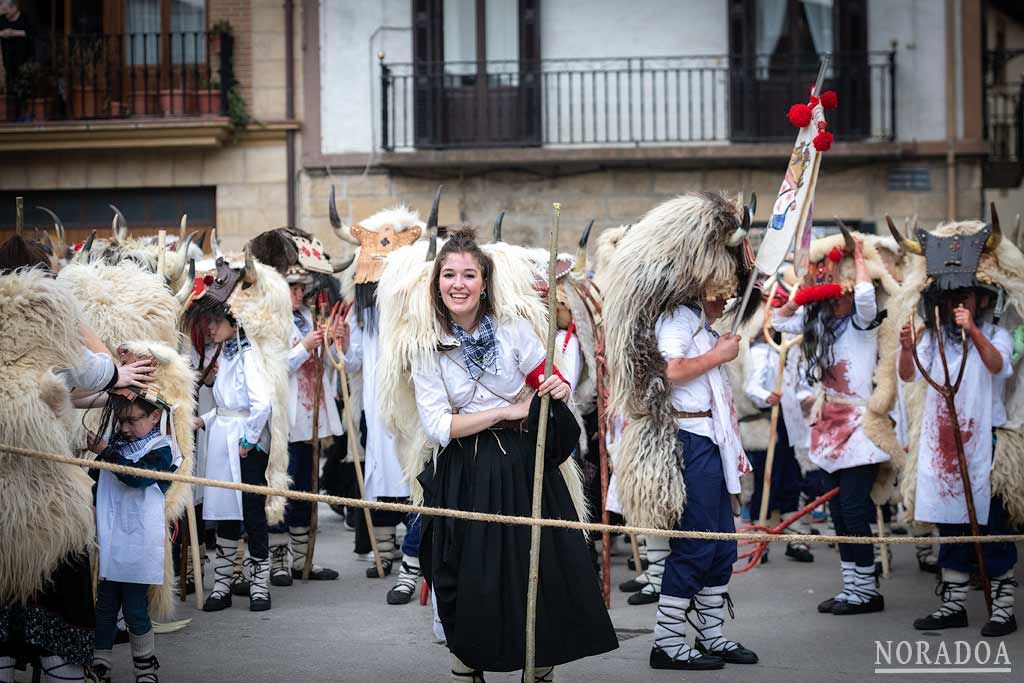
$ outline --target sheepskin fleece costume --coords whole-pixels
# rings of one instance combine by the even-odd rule
[[[436,363],[435,353],[441,339],[442,331],[431,306],[430,291],[433,262],[426,260],[427,244],[423,242],[397,250],[389,255],[378,289],[379,320],[382,350],[378,373],[380,408],[395,439],[414,503],[421,504],[423,492],[416,478],[436,452],[437,444],[430,442],[420,424],[411,372],[414,365],[425,366]],[[547,337],[547,309],[533,287],[536,278],[546,279],[546,275],[538,272],[527,249],[499,242],[480,246],[494,261],[493,281],[488,288],[497,322],[501,323],[517,317],[529,321],[542,339]],[[559,466],[580,520],[589,519],[582,484],[582,474],[575,459],[569,458]]]
[[[73,414],[64,382],[52,373],[53,368],[75,367],[80,362],[83,348],[79,332],[80,308],[64,288],[40,269],[0,276],[0,377],[0,443],[63,455],[70,457],[69,429]],[[85,552],[95,541],[91,480],[86,469],[0,452],[0,498],[3,502],[0,531],[0,604],[23,604],[41,588],[65,556]]]
[[[258,369],[267,379],[267,385],[273,389],[273,410],[269,422],[271,441],[266,477],[268,487],[286,489],[290,487],[288,472],[288,443],[289,425],[287,409],[288,401],[288,364],[289,342],[293,322],[289,286],[283,277],[273,268],[253,260],[257,276],[255,283],[247,287],[241,280],[228,299],[227,306],[231,314],[243,328],[253,351],[252,355]],[[268,495],[266,502],[267,524],[274,525],[283,521],[286,498]]]
[[[602,291],[608,286],[608,268],[617,248],[623,237],[632,226],[625,225],[617,227],[604,229],[598,236],[595,256],[594,273],[594,282]]]
[[[625,515],[634,525],[667,529],[673,529],[684,508],[686,500],[676,422],[672,415],[671,387],[665,376],[666,364],[658,348],[655,326],[661,314],[701,300],[705,291],[722,289],[723,283],[736,282],[742,258],[738,249],[729,249],[727,241],[740,226],[741,213],[733,203],[714,193],[694,193],[671,199],[654,208],[622,235],[606,270],[602,274],[610,399],[609,412],[629,419],[619,445],[616,466],[618,494]]]
[[[899,379],[896,371],[899,349],[899,330],[918,308],[922,293],[929,283],[926,273],[926,262],[923,256],[907,255],[902,289],[890,303],[890,314],[883,327],[879,342],[881,356],[876,377],[877,388],[868,410],[878,418],[871,423],[879,438],[895,441],[895,434],[887,413],[895,404]],[[1024,415],[1019,378],[1015,375],[1007,383],[1007,424],[996,430],[996,445],[991,473],[992,494],[1002,497],[1012,524],[1024,526]],[[1004,288],[1006,292],[1006,317],[1019,320],[1024,316],[1024,257],[1018,247],[1004,236],[993,253],[982,253],[978,269],[978,280]],[[904,386],[910,424],[909,429],[909,453],[902,459],[900,472],[900,492],[909,516],[913,519],[917,470],[917,455],[927,383],[922,380]],[[940,224],[932,233],[939,236],[972,235],[985,227],[982,221],[960,221]],[[891,368],[889,372],[880,372],[883,367]],[[869,434],[880,446],[882,441]]]

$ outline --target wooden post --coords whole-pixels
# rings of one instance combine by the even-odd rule
[[[541,527],[532,525],[526,615],[526,660],[524,670],[524,680],[532,682],[535,678],[536,632],[536,607],[539,582],[539,561],[541,537]],[[554,345],[557,327],[556,272],[560,203],[553,203],[554,218],[549,241],[548,304],[548,330],[546,342],[546,357],[544,369],[544,380],[551,376],[553,367]],[[535,453],[532,507],[532,516],[539,519],[542,515],[542,505],[544,462],[550,400],[550,395],[544,395],[541,399],[537,441]]]
[[[312,453],[311,492],[315,494],[319,493],[320,440],[319,435],[319,416],[322,398],[323,374],[323,354],[326,348],[326,344],[321,344],[313,351],[314,371],[316,379],[313,398],[312,431]],[[316,536],[318,525],[318,503],[311,502],[309,533],[305,559],[302,574],[302,582],[308,582],[312,570]],[[317,293],[313,311],[313,330],[319,329],[321,319],[323,298],[324,294],[322,290]]]
[[[203,568],[202,563],[203,555],[200,554],[200,546],[195,509],[191,501],[186,508],[187,527],[191,550],[191,559],[193,567],[194,577],[194,584],[197,608],[202,610],[204,603]]]

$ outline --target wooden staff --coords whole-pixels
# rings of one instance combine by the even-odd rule
[[[782,343],[776,343],[770,331],[771,305],[779,286],[777,281],[771,290],[765,308],[763,331],[764,336],[768,344],[778,352],[779,358],[774,392],[778,395],[782,394],[785,368],[789,349],[802,341],[802,334],[787,340],[784,335]],[[767,527],[767,522],[771,484],[771,476],[777,439],[777,430],[780,413],[781,403],[777,402],[772,406],[771,413],[770,428],[763,481],[762,494],[759,513],[759,524]]]
[[[187,526],[180,529],[179,548],[179,598],[181,602],[187,601],[187,568],[189,560],[189,548],[188,531]]]
[[[357,430],[350,408],[351,403],[344,360],[336,361],[331,353],[327,352],[326,356],[334,366],[339,373],[339,383],[341,388],[343,401],[343,411],[349,443],[349,451],[353,460],[361,500],[365,498],[365,488],[363,474],[358,452]],[[383,578],[384,572],[380,554],[377,544],[370,508],[363,508],[364,517],[367,527],[378,577]],[[336,322],[344,324],[349,308],[341,314],[341,301],[333,309],[328,327],[335,342],[335,348],[341,355],[342,347],[337,341]],[[327,342],[325,337],[325,352]]]
[[[323,360],[321,344],[313,351],[314,371],[316,379],[313,400],[312,429],[312,452],[311,493],[319,493],[319,470],[320,458],[319,415],[322,397]],[[312,570],[316,536],[318,525],[318,503],[311,503],[309,535],[302,575],[302,582],[308,582]],[[321,289],[316,296],[316,302],[313,312],[313,330],[319,329],[322,312],[321,308],[323,304],[324,293]]]
[[[194,505],[191,500],[186,508],[187,530],[191,550],[190,554],[193,567],[195,596],[197,609],[202,610],[204,603],[204,594],[202,557],[200,553],[199,536],[197,528],[197,522]],[[182,550],[186,547],[182,543]],[[184,565],[179,568],[180,572]]]
[[[539,563],[541,532],[540,526],[532,526],[528,584],[526,624],[526,660],[524,670],[524,680],[533,681],[535,677],[536,631],[536,607],[539,582]],[[544,380],[552,375],[555,340],[557,327],[556,272],[560,203],[553,203],[554,216],[549,243],[548,302],[548,327],[546,343],[546,356],[544,370]],[[541,397],[540,410],[535,456],[532,507],[532,516],[539,519],[542,515],[542,499],[548,417],[551,397],[547,394]]]
[[[882,568],[882,574],[884,578],[889,578],[891,573],[890,568],[890,564],[888,554],[888,544],[880,543],[880,553]],[[884,518],[882,506],[876,504],[876,517],[879,537],[885,537],[885,532]]]
[[[23,235],[24,217],[23,197],[16,197],[16,235],[20,237]]]
[[[961,365],[955,382],[951,384],[948,363],[945,352],[943,336],[938,306],[934,307],[935,328],[934,332],[944,373],[944,380],[941,385],[927,373],[920,360],[917,351],[916,321],[912,312],[911,319],[912,348],[913,358],[919,372],[929,385],[943,397],[951,421],[960,476],[965,495],[966,506],[972,535],[976,536],[980,535],[970,478],[955,401],[965,370],[967,358],[967,339],[965,331],[961,328],[962,348]],[[989,617],[992,613],[990,583],[985,564],[982,544],[975,542],[975,549]]]

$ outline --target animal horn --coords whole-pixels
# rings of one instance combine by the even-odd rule
[[[115,213],[114,221],[112,226],[112,230],[115,234],[115,241],[122,241],[128,237],[128,224],[122,212],[114,205],[110,204],[109,206]]]
[[[844,239],[844,250],[848,253],[853,254],[855,249],[855,239],[843,221],[836,216],[835,219]]]
[[[740,245],[745,238],[750,229],[753,217],[756,211],[756,203],[757,205],[756,193],[751,192],[751,202],[743,207],[743,216],[740,227],[736,229],[727,241],[727,247],[736,247]]]
[[[62,258],[66,252],[66,245],[65,230],[61,220],[59,218],[54,212],[45,207],[40,206],[36,206],[37,209],[42,211],[49,215],[53,222],[57,239],[56,248]]]
[[[76,259],[80,262],[85,263],[89,263],[90,255],[94,240],[96,236],[96,231],[94,228],[90,233],[85,241],[81,250],[76,256]]]
[[[586,270],[587,250],[587,246],[593,225],[595,221],[593,218],[585,227],[578,244],[577,252],[573,271],[577,274],[584,274]]]
[[[188,235],[181,249],[182,259],[181,264],[177,270],[177,272],[168,276],[170,281],[174,281],[181,277],[185,268],[185,262],[188,258],[188,253],[190,246],[193,242],[198,231],[194,231]]]
[[[353,237],[349,227],[343,224],[337,211],[334,185],[332,184],[329,196],[329,214],[330,222],[335,233],[341,240],[357,246],[361,243]]]
[[[435,195],[427,223],[426,228],[430,235],[428,250],[426,258],[427,261],[433,261],[436,256],[437,250],[437,231],[439,208],[443,185],[439,185]]]
[[[187,214],[183,214],[180,221],[179,230],[179,240],[184,239],[186,235],[187,225]]]
[[[1014,232],[1012,237],[1012,241],[1016,243],[1020,241],[1021,233],[1022,217],[1020,213],[1016,213],[1016,218]]]
[[[247,243],[244,248],[245,268],[244,266],[243,280],[246,285],[251,285],[255,283],[257,278],[257,274],[255,268],[255,261],[251,253],[251,248],[249,243]]]
[[[48,254],[52,256],[56,255],[53,242],[51,240],[48,229],[47,230],[42,231],[42,243],[44,247]]]
[[[342,261],[332,263],[332,268],[334,273],[339,273],[344,271],[351,265],[355,258],[354,254]]]
[[[16,197],[16,234],[19,238],[23,236],[24,219],[23,202],[23,198],[19,196],[20,197]]]
[[[495,221],[493,231],[493,242],[502,242],[502,225],[503,219],[505,215],[505,211],[501,211],[498,215]]]
[[[194,285],[196,268],[195,261],[194,259],[189,259],[189,273],[188,277],[176,294],[176,298],[180,304],[185,304]]]
[[[215,228],[211,230],[211,247],[215,258],[221,258],[225,256],[221,248],[216,229]]]
[[[995,202],[990,202],[991,222],[991,232],[985,243],[984,252],[991,252],[997,249],[1002,239],[1002,234],[998,214],[996,209]]]
[[[922,245],[918,241],[905,237],[901,235],[890,215],[886,214],[885,218],[890,231],[893,237],[905,252],[920,255],[924,255],[924,251]]]
[[[198,234],[198,238],[194,242],[201,252],[204,249],[206,236],[206,231],[194,231]]]

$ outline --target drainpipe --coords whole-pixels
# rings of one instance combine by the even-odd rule
[[[954,0],[946,0],[945,16],[946,78],[946,163],[947,217],[947,221],[955,221],[957,216],[956,171],[956,133],[957,129],[956,102],[955,37],[955,23]]]
[[[294,0],[284,0],[285,24],[286,99],[286,119],[289,123],[295,119],[295,113],[294,92],[295,88],[294,77],[295,62],[294,47]],[[291,129],[286,131],[287,179],[287,226],[296,227],[296,152],[295,147],[296,131]]]

